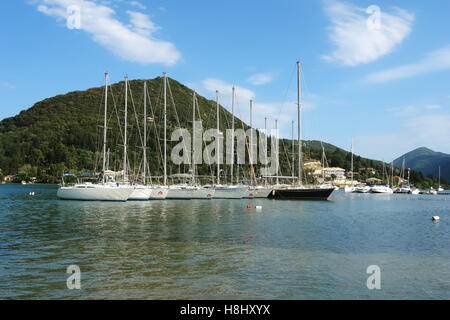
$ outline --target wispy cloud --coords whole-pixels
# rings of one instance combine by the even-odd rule
[[[156,39],[154,36],[154,32],[159,29],[145,14],[133,11],[126,11],[130,17],[131,25],[127,25],[118,20],[115,16],[115,11],[107,6],[98,4],[92,1],[82,0],[38,0],[38,11],[61,20],[69,17],[67,10],[70,6],[77,6],[80,10],[80,14],[81,20],[80,29],[92,35],[94,41],[98,43],[114,54],[128,61],[136,62],[144,64],[161,63],[167,65],[173,65],[179,60],[181,56],[179,52],[172,43]]]
[[[146,8],[146,6],[137,1],[130,1],[129,4],[138,8],[142,10],[145,10]]]
[[[399,8],[395,8],[392,13],[381,11],[380,22],[379,28],[372,28],[368,27],[367,22],[369,17],[365,9],[347,3],[330,0],[325,2],[325,11],[330,18],[332,25],[329,29],[329,39],[334,44],[335,48],[331,54],[325,55],[322,58],[328,61],[336,61],[348,66],[354,66],[374,61],[388,54],[394,50],[395,46],[401,43],[410,34],[415,15],[407,11]]]
[[[125,12],[129,15],[133,30],[137,33],[142,35],[146,37],[150,37],[152,33],[162,28],[158,27],[150,20],[149,19],[148,15],[144,14],[140,12],[132,11],[129,10]]]
[[[13,89],[15,89],[15,86],[12,84],[8,82],[4,81],[0,81],[0,88]]]
[[[428,105],[399,107],[386,109],[398,118],[395,128],[376,134],[370,134],[359,137],[356,147],[359,153],[372,158],[381,159],[380,155],[391,155],[395,158],[418,147],[426,146],[434,150],[450,153],[450,143],[448,139],[450,135],[450,114],[438,104],[429,104]],[[385,158],[384,160],[390,161],[391,159]]]
[[[253,85],[263,85],[272,82],[273,78],[273,75],[270,73],[258,73],[251,76],[247,79],[247,82],[251,83]]]
[[[253,127],[258,128],[264,128],[265,122],[267,116],[269,128],[275,128],[274,121],[278,120],[280,132],[280,137],[291,137],[291,121],[296,119],[297,109],[297,105],[296,101],[287,101],[283,102],[271,101],[262,101],[258,100],[256,93],[250,89],[240,86],[235,85],[235,115],[240,118],[248,124],[250,116],[249,103],[251,99],[254,101],[253,110]],[[199,92],[210,98],[215,99],[215,91],[219,90],[219,101],[227,110],[231,112],[231,100],[233,84],[227,82],[216,78],[209,78],[204,80],[199,84],[190,84]],[[305,101],[302,105],[304,109],[309,109],[314,108],[315,104],[310,101]]]
[[[450,69],[450,46],[448,46],[437,50],[430,53],[423,59],[415,63],[405,65],[398,67],[376,72],[370,74],[366,77],[366,81],[370,82],[375,83],[385,82],[397,79],[412,77],[421,74],[432,72],[445,70]]]

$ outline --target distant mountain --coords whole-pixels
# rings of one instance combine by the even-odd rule
[[[438,177],[439,165],[441,169],[441,178],[449,182],[450,180],[450,154],[446,154],[441,152],[436,152],[425,147],[421,147],[411,151],[401,156],[394,161],[394,165],[401,168],[403,159],[405,159],[405,167],[413,170],[422,172],[425,176],[430,175]]]

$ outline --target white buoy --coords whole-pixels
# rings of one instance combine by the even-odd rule
[[[262,206],[255,206],[256,210],[262,210]]]
[[[433,216],[432,219],[433,221],[437,221],[441,219],[440,218],[439,216]]]

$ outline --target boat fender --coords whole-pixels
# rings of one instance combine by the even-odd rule
[[[255,206],[256,210],[260,211],[261,209],[262,211],[262,206],[256,206],[256,208]]]

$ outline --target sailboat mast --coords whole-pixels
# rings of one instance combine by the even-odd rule
[[[167,185],[167,99],[166,95],[167,91],[167,76],[165,71],[164,74],[164,178],[163,176],[164,181],[164,185]]]
[[[266,149],[264,155],[264,163],[267,164],[267,155],[268,149],[267,145],[268,141],[267,136],[268,135],[267,128],[267,117],[265,117],[265,126],[264,133],[265,147]],[[265,187],[267,184],[267,177],[265,177]]]
[[[128,82],[128,78],[126,75],[125,80],[125,101],[124,120],[124,152],[123,167],[124,165],[123,174],[123,183],[127,182],[126,181],[127,173],[127,104]]]
[[[276,139],[276,146],[277,144],[276,153],[276,183],[278,186],[279,182],[279,156],[278,143],[279,145],[278,136],[278,120],[275,120]]]
[[[437,168],[439,168],[438,181],[438,190],[441,186],[440,185],[440,166]]]
[[[220,91],[216,90],[216,111],[217,131],[217,135],[216,139],[217,143],[216,147],[217,157],[217,184],[220,184],[220,148],[219,150],[220,142],[220,132],[219,123],[220,125],[219,118],[219,92]]]
[[[391,186],[393,189],[393,185],[394,177],[393,179],[394,175],[394,171],[393,160],[391,163]]]
[[[143,176],[143,182],[145,186],[146,184],[146,176],[147,158],[146,154],[147,136],[147,115],[146,102],[146,98],[147,88],[145,80],[144,83],[144,127],[143,154],[144,161]]]
[[[295,150],[294,133],[294,120],[292,120],[292,178],[294,178],[295,172]]]
[[[234,112],[235,94],[235,88],[233,85],[232,90],[232,135],[231,154],[232,158],[231,163],[231,169],[230,167],[231,175],[231,184],[233,184],[233,180],[234,175],[233,173],[234,155]]]
[[[253,162],[253,148],[254,144],[253,137],[253,100],[250,100],[250,128],[251,132],[250,141],[251,143],[249,148],[248,146],[249,156],[249,161],[251,172],[250,171],[251,177],[251,182],[253,185],[253,181],[256,185],[256,176],[254,171]]]
[[[192,139],[192,148],[191,163],[192,179],[192,183],[194,186],[195,182],[195,168],[194,157],[195,139],[195,105],[196,93],[197,92],[193,91],[193,118]]]
[[[354,173],[353,170],[354,172],[353,161],[353,151],[354,153],[353,147],[354,149],[353,145],[354,141],[353,140],[354,138],[352,137],[351,155],[351,163],[352,181],[351,179],[352,183],[352,187],[353,186],[354,176],[353,178]]]
[[[108,83],[108,74],[106,71],[105,76],[105,97],[104,116],[104,134],[103,153],[103,166],[102,173],[103,171],[103,176],[102,178],[104,184],[105,182],[105,176],[106,156],[106,147],[107,127],[107,98],[108,86],[107,81]]]
[[[297,89],[298,97],[297,95],[298,113],[298,158],[299,156],[298,163],[298,182],[301,187],[302,183],[302,153],[301,132],[301,97],[300,76],[300,61],[297,61]]]

